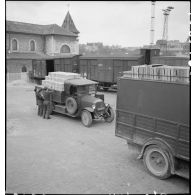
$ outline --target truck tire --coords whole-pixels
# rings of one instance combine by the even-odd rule
[[[72,97],[68,97],[66,100],[66,107],[69,114],[74,114],[76,112],[77,108],[77,104],[76,100]]]
[[[92,116],[90,112],[86,110],[84,110],[83,112],[82,110],[81,118],[82,124],[87,127],[90,127],[92,123]]]
[[[144,155],[143,159],[145,168],[147,169],[150,174],[160,179],[165,179],[169,177],[170,177],[171,173],[171,168],[169,159],[167,154],[164,150],[159,147],[155,145],[152,145],[147,147],[144,153]]]
[[[114,112],[112,108],[110,106],[108,109],[109,116],[105,118],[105,121],[111,123],[114,119]]]

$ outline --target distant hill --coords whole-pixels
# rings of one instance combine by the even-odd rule
[[[129,47],[111,46],[104,46],[103,43],[101,43],[97,42],[99,43],[94,43],[80,44],[79,47],[79,53],[84,56],[105,56],[116,57],[114,56],[123,57],[132,57],[140,54],[140,48],[138,47]]]

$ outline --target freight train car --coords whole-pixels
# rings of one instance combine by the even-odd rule
[[[86,56],[76,55],[56,56],[50,56],[46,58],[32,60],[32,78],[38,81],[42,80],[47,76],[49,72],[59,71],[79,73],[84,77],[88,79],[93,80],[99,82],[99,86],[106,90],[107,90],[111,87],[116,87],[117,79],[121,74],[121,72],[126,71],[131,69],[131,66],[145,64],[161,64],[175,66],[185,66],[188,64],[189,58],[185,57],[167,56],[159,56],[160,49],[146,48],[142,48],[140,51],[140,55],[136,55],[131,57],[118,56]]]
[[[118,76],[120,76],[121,72],[132,69],[131,68],[131,66],[139,65],[144,63],[144,59],[143,55],[136,55],[138,56],[130,57],[118,57],[88,56],[84,56],[80,57],[80,74],[88,79],[93,80],[99,82],[99,86],[104,88],[102,89],[107,90],[111,87],[115,87],[116,85]]]
[[[53,56],[47,57],[40,59],[33,59],[32,62],[32,75],[33,79],[40,83],[41,80],[45,79],[45,76],[47,76],[49,72],[59,71],[68,72],[72,72],[79,73],[79,55],[68,55],[64,56],[60,56],[62,57],[57,56]]]

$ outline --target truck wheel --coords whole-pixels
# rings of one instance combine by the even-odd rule
[[[77,108],[77,104],[76,100],[72,97],[68,97],[66,100],[66,104],[67,110],[69,114],[74,114],[76,112]]]
[[[114,120],[114,112],[112,108],[110,107],[109,106],[107,113],[108,111],[109,116],[105,118],[105,121],[110,123],[111,122]]]
[[[84,110],[83,112],[82,110],[81,119],[81,120],[84,126],[89,127],[91,126],[92,122],[92,116],[90,112],[86,110]]]
[[[166,153],[162,149],[157,146],[148,146],[145,151],[144,153],[143,162],[144,160],[144,165],[150,174],[151,174],[156,177],[160,179],[164,179],[168,178],[171,174],[171,171],[169,159]]]

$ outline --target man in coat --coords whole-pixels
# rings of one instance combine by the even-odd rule
[[[43,105],[43,118],[50,119],[50,116],[49,116],[53,108],[52,107],[52,95],[53,91],[48,89],[48,88],[45,87],[43,90],[43,100],[44,98]]]
[[[35,90],[36,99],[36,103],[38,106],[38,116],[42,116],[43,114],[43,96],[42,92],[43,88],[41,88],[35,87],[34,92]]]

